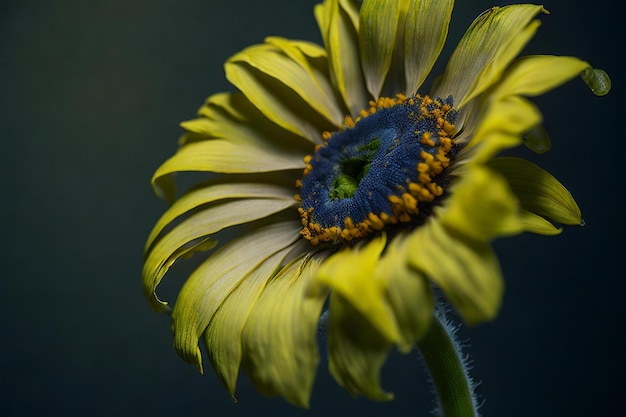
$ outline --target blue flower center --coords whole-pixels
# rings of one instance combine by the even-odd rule
[[[297,197],[300,202],[299,210],[303,226],[301,234],[315,245],[322,243],[338,243],[358,239],[382,230],[388,225],[417,223],[437,198],[443,195],[442,173],[450,164],[453,147],[452,136],[457,113],[453,108],[452,97],[432,99],[428,97],[398,95],[398,98],[382,98],[374,102],[355,119],[347,116],[345,124],[336,133],[324,133],[325,142],[317,147],[314,153],[305,158],[306,167],[299,183],[300,191]]]

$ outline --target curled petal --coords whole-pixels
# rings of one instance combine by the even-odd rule
[[[156,223],[148,237],[145,250],[147,252],[164,230],[176,220],[202,206],[216,201],[228,199],[263,198],[270,198],[291,199],[293,195],[292,185],[293,181],[286,182],[283,177],[272,175],[265,176],[258,174],[254,176],[247,175],[225,179],[221,178],[198,185],[175,201]]]
[[[143,285],[144,293],[150,305],[154,310],[163,312],[168,310],[167,303],[160,300],[156,294],[156,289],[165,274],[178,258],[188,253],[190,246],[196,247],[199,243],[205,242],[209,236],[225,228],[263,218],[294,205],[294,200],[272,198],[274,199],[250,199],[229,201],[210,206],[190,216],[165,235],[146,252],[143,271]]]

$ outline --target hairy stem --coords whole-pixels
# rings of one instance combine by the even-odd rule
[[[466,365],[459,345],[454,339],[455,329],[449,325],[443,315],[436,314],[433,320],[430,329],[417,345],[421,352],[431,375],[439,400],[441,416],[446,417],[478,417],[474,400],[472,381],[467,372]]]

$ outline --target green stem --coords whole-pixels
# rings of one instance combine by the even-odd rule
[[[417,345],[423,356],[429,370],[437,392],[443,417],[478,417],[475,407],[472,392],[472,383],[465,369],[460,349],[453,339],[453,335],[440,320],[445,319],[435,316],[429,330]]]

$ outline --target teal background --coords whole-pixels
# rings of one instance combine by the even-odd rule
[[[429,415],[431,399],[426,376],[415,355],[393,355],[384,370],[383,385],[397,396],[387,404],[352,398],[329,378],[325,361],[319,369],[310,412],[296,409],[279,399],[268,399],[257,394],[245,378],[241,378],[235,405],[209,369],[203,377],[174,354],[168,319],[149,310],[140,291],[141,254],[146,235],[167,205],[153,195],[149,182],[154,169],[176,150],[180,121],[191,118],[209,93],[232,89],[223,77],[222,63],[232,54],[270,34],[319,41],[310,0],[244,1],[4,0],[0,5],[0,293],[3,308],[0,317],[0,414],[4,416],[255,416]],[[550,13],[525,53],[574,54],[611,73],[614,90],[605,98],[594,97],[579,79],[536,100],[543,110],[554,148],[548,155],[530,157],[563,181],[580,203],[587,226],[570,228],[556,238],[527,235],[496,241],[507,285],[502,311],[494,322],[460,330],[461,338],[469,342],[484,416],[624,416],[625,345],[623,178],[623,80],[624,22],[617,1],[546,1]],[[472,19],[494,1],[458,2],[444,55],[448,55]],[[163,291],[175,291],[190,267],[176,267]]]

